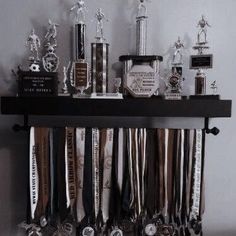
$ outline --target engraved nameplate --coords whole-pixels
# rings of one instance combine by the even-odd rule
[[[207,55],[192,55],[190,61],[190,69],[197,69],[202,68],[202,69],[206,68],[204,69],[212,68],[213,66],[213,55],[211,54]]]
[[[52,96],[57,96],[58,84],[57,73],[49,72],[38,72],[22,71],[18,71],[19,78],[18,83],[18,96],[24,97],[37,96],[45,97]]]
[[[88,65],[87,63],[79,62],[75,62],[75,88],[86,87],[87,87],[88,83]]]

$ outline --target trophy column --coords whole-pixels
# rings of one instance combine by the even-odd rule
[[[107,94],[105,93],[108,93],[108,62],[109,48],[109,44],[105,43],[92,43],[91,45],[92,53],[91,51],[92,59],[92,65],[91,63],[92,69],[92,92],[98,96],[102,96]]]

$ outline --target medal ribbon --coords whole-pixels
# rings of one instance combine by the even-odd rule
[[[77,203],[76,201],[77,209],[77,221],[79,222],[83,221],[82,220],[85,216],[85,211],[83,203],[83,191],[84,175],[84,171],[85,151],[85,137],[86,129],[84,128],[77,128],[76,131],[76,147],[77,167]]]
[[[30,172],[30,180],[29,178],[30,186],[30,197],[31,215],[31,219],[34,220],[35,218],[35,214],[39,198],[39,181],[38,166],[36,156],[38,151],[36,146],[35,137],[35,128],[33,127],[31,127],[30,132],[30,156],[29,160]]]
[[[195,151],[193,154],[194,161],[193,172],[193,184],[192,189],[193,187],[192,194],[192,203],[190,216],[190,220],[198,220],[198,218],[200,214],[201,192],[202,171],[202,130],[196,130],[195,133],[195,145],[194,149]]]
[[[67,126],[66,130],[65,149],[65,170],[66,186],[67,206],[67,208],[70,208],[72,213],[73,212],[75,203],[76,201],[76,169],[75,142],[75,129],[73,128],[68,128]]]
[[[104,155],[103,160],[103,182],[102,191],[101,195],[102,195],[101,203],[101,207],[103,219],[103,222],[106,223],[109,218],[109,208],[110,204],[111,188],[112,167],[113,157],[113,145],[114,129],[107,129],[106,132],[106,137],[104,149],[103,154]]]
[[[95,128],[93,129],[92,130],[92,155],[93,169],[92,167],[93,183],[94,201],[94,215],[96,220],[97,218],[99,213],[100,205],[100,167],[100,162],[99,158],[100,148],[99,146],[100,142],[99,143],[100,137],[99,130]]]

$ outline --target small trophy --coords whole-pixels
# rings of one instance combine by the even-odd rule
[[[147,13],[147,8],[144,0],[139,0],[139,2],[136,20],[136,45],[137,55],[126,55],[119,57],[120,61],[124,62],[124,77],[123,75],[125,93],[126,95],[130,94],[134,97],[150,97],[155,94],[158,95],[159,81],[159,65],[162,60],[162,56],[150,55],[146,55],[147,28],[147,22],[148,18]]]
[[[39,72],[40,70],[40,64],[39,53],[39,49],[41,46],[41,42],[39,38],[35,33],[35,31],[33,28],[30,34],[27,39],[26,44],[29,47],[31,54],[29,57],[30,64],[29,66],[29,70],[33,72]]]
[[[55,54],[55,50],[57,46],[57,39],[56,41],[57,33],[57,28],[59,25],[55,23],[53,23],[49,18],[49,26],[47,32],[45,36],[46,42],[45,46],[46,48],[46,53],[44,57],[42,58],[43,64],[45,71],[50,72],[55,72],[58,70],[59,64],[59,57]]]
[[[212,95],[217,95],[218,91],[218,87],[216,81],[216,79],[213,83],[212,82],[210,87],[212,90]]]
[[[74,46],[74,61],[72,65],[73,75],[71,79],[71,84],[79,94],[77,94],[73,97],[90,97],[90,95],[89,95],[84,92],[89,86],[89,67],[87,61],[86,63],[85,54],[86,54],[85,47],[85,36],[86,32],[85,17],[85,13],[87,9],[83,0],[78,0],[70,10],[72,13],[72,11],[76,11],[75,23],[74,26],[73,30],[74,40],[73,38]]]
[[[59,96],[71,96],[70,91],[69,93],[70,88],[69,90],[70,81],[69,76],[68,76],[70,72],[71,62],[69,62],[66,68],[66,66],[63,67],[63,86],[61,90],[61,93],[59,93]],[[73,74],[70,76],[73,77]]]
[[[97,21],[96,30],[96,43],[92,43],[91,45],[92,69],[91,71],[92,75],[92,98],[107,98],[108,94],[108,68],[109,48],[109,44],[104,42],[106,41],[104,37],[104,20],[108,21],[106,18],[104,13],[103,13],[101,8],[99,8],[96,13],[95,17]]]
[[[184,44],[181,41],[180,37],[178,37],[178,40],[174,43],[175,50],[172,61],[172,72],[168,79],[167,88],[167,90],[165,94],[165,99],[172,100],[178,100],[182,99],[181,93],[182,91],[182,81],[183,83],[182,74],[182,69],[183,61],[182,48],[184,48]]]
[[[198,55],[192,55],[191,58],[190,65],[190,69],[197,69],[197,73],[195,79],[195,95],[206,95],[206,76],[203,70],[208,69],[213,67],[213,55],[211,54],[204,54],[204,50],[206,50],[210,48],[208,45],[207,38],[207,28],[210,27],[210,26],[204,16],[203,17],[203,14],[201,19],[198,23],[198,27],[200,27],[197,38],[197,42],[193,49],[198,51]]]

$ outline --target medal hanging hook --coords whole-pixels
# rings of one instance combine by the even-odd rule
[[[217,135],[221,132],[220,131],[217,127],[213,127],[211,130],[209,127],[209,118],[207,118],[209,117],[205,118],[205,126],[204,130],[205,130],[207,134],[212,134],[216,136]]]
[[[12,128],[14,132],[25,131],[29,131],[29,127],[30,128],[28,124],[28,121],[29,119],[27,114],[24,114],[24,123],[23,125],[15,124]]]

